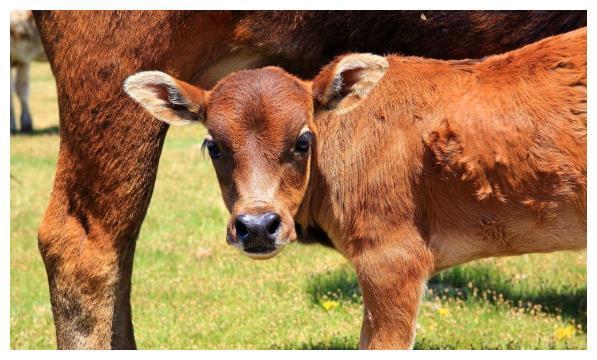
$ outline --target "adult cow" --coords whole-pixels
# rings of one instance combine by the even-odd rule
[[[353,12],[203,12],[189,11],[125,12],[111,11],[89,12],[49,11],[34,14],[56,80],[59,100],[61,144],[53,190],[38,235],[39,247],[46,267],[59,348],[135,348],[130,303],[132,263],[136,240],[151,197],[161,150],[168,126],[154,120],[123,93],[121,85],[126,77],[141,70],[162,70],[182,80],[208,88],[217,80],[233,70],[275,64],[302,76],[310,76],[334,56],[347,51],[396,52],[440,58],[478,57],[511,49],[547,36],[586,25],[586,12],[447,12],[443,11]]]

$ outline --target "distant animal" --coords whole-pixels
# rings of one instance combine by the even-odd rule
[[[305,78],[311,77],[336,56],[350,51],[405,54],[447,59],[480,57],[511,50],[549,36],[586,26],[586,11],[425,11],[423,19],[421,11],[33,11],[56,81],[59,105],[61,143],[53,189],[38,234],[39,249],[46,268],[58,348],[135,348],[130,298],[135,244],[152,195],[162,146],[169,125],[154,120],[122,92],[122,82],[131,75],[142,70],[160,70],[207,89],[232,71],[276,65]]]
[[[536,42],[520,49],[480,60],[443,61],[393,55],[350,54],[337,57],[312,80],[303,81],[277,67],[240,71],[221,80],[210,92],[158,71],[140,72],[126,79],[124,90],[156,118],[173,125],[201,122],[209,131],[204,143],[211,157],[230,216],[227,228],[227,242],[255,260],[273,257],[298,238],[327,238],[356,268],[365,306],[360,346],[364,348],[409,348],[414,344],[417,312],[427,279],[436,272],[458,264],[485,257],[586,248],[586,137],[587,133],[586,64],[586,27]]]
[[[10,116],[10,130],[12,135],[17,132],[17,128],[12,100],[13,92],[18,96],[21,107],[20,123],[22,132],[29,133],[33,131],[32,117],[29,108],[28,98],[29,96],[29,77],[30,63],[34,61],[47,61],[44,51],[40,36],[38,31],[31,11],[18,10],[10,12],[10,53],[11,75]],[[16,80],[13,80],[13,68],[15,68],[16,76]]]

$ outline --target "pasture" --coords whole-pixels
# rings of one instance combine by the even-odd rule
[[[202,155],[200,147],[205,131],[200,125],[170,128],[165,142],[152,201],[137,243],[133,279],[132,305],[137,347],[144,349],[351,349],[357,347],[362,317],[362,300],[353,270],[339,253],[321,246],[291,245],[275,258],[267,261],[250,260],[225,243],[226,211],[209,157]],[[415,349],[586,349],[586,255],[584,251],[489,259],[474,262],[442,272],[431,280],[419,313]],[[10,183],[11,231],[10,341],[12,349],[48,349],[56,346],[45,270],[37,248],[37,229],[51,190],[59,144],[57,102],[54,82],[48,64],[34,64],[32,68],[31,103],[35,134],[11,137]]]

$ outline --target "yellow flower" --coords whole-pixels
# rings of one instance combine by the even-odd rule
[[[332,300],[328,300],[321,303],[322,307],[327,311],[329,311],[337,307],[340,304],[337,302]]]
[[[438,311],[438,312],[440,316],[444,316],[449,314],[449,310],[446,308],[440,308]]]
[[[572,325],[568,325],[568,326],[557,328],[554,335],[556,340],[559,341],[565,339],[571,338],[575,333],[575,329]]]

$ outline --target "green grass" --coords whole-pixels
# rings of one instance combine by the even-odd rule
[[[362,300],[353,270],[337,252],[318,246],[292,245],[275,258],[267,261],[250,260],[225,244],[225,224],[227,215],[211,164],[198,149],[205,130],[197,126],[170,129],[165,144],[152,202],[138,241],[133,280],[132,305],[137,343],[140,348],[167,349],[267,349],[272,348],[317,349],[351,349],[357,346],[362,314]],[[586,349],[586,252],[563,253],[482,260],[446,271],[431,280],[419,314],[416,349],[552,349]],[[37,249],[36,232],[51,190],[59,142],[57,131],[58,119],[54,84],[47,64],[35,64],[32,70],[33,78],[31,104],[36,134],[11,138],[11,318],[11,349],[55,348],[55,340],[45,271]]]

